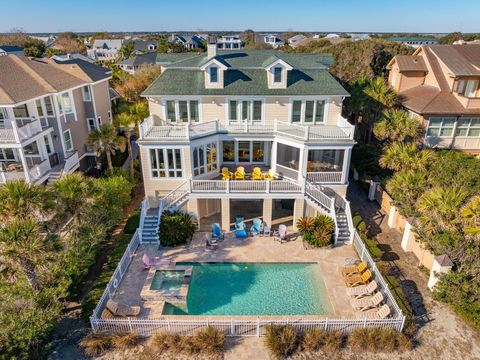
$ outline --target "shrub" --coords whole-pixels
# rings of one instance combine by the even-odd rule
[[[121,349],[126,349],[135,346],[139,341],[139,336],[135,333],[131,333],[127,334],[117,335],[112,336],[111,341],[111,343],[114,348]]]
[[[267,330],[265,341],[266,346],[272,355],[273,356],[278,359],[286,358],[287,357],[294,353],[298,345],[298,342],[296,330],[293,326],[287,325],[288,326],[278,325],[269,325],[266,330]]]
[[[140,216],[140,212],[141,211],[137,210],[130,216],[125,225],[123,232],[127,234],[134,234],[136,230],[139,226]]]
[[[302,217],[297,220],[296,226],[300,234],[304,235],[305,233],[309,233],[313,231],[314,227],[314,223],[313,218],[309,217]]]
[[[302,338],[302,349],[305,351],[316,352],[321,350],[328,353],[332,353],[337,350],[341,348],[343,337],[342,332],[336,332],[326,331],[319,329],[310,329],[305,331]]]
[[[156,333],[150,338],[149,345],[151,349],[160,354],[169,350],[171,345],[170,340],[173,336],[163,331]]]
[[[354,351],[379,352],[392,352],[396,350],[401,351],[407,350],[411,348],[410,340],[402,333],[392,329],[372,328],[366,328],[362,329],[357,329],[351,332],[348,339],[348,343]]]
[[[297,226],[305,241],[311,245],[315,247],[324,247],[333,244],[333,238],[335,225],[333,219],[328,216],[324,215],[319,215],[314,218],[302,218],[297,221]]]
[[[193,337],[193,342],[197,349],[202,353],[210,355],[219,354],[223,351],[225,343],[225,334],[221,331],[214,328],[209,325],[207,328],[199,330]]]
[[[185,244],[192,238],[197,226],[196,222],[190,214],[183,213],[179,211],[173,211],[165,210],[161,216],[159,231],[159,235],[163,246],[176,246]]]
[[[92,357],[99,356],[104,352],[111,347],[112,343],[112,338],[111,336],[99,333],[93,333],[81,340],[80,344],[84,351],[87,356]]]

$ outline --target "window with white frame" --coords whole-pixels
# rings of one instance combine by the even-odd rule
[[[292,102],[291,121],[293,123],[311,123],[309,124],[318,123],[325,123],[325,100],[295,100]]]
[[[67,130],[63,132],[63,136],[65,145],[66,151],[73,151],[73,142],[70,129],[67,129]]]
[[[427,132],[427,136],[448,137],[452,136],[453,132],[454,125],[457,118],[451,117],[430,117]]]
[[[193,159],[193,172],[195,176],[214,171],[217,169],[217,145],[218,144],[215,142],[204,144],[194,147],[192,155]]]
[[[5,108],[0,108],[0,128],[4,128],[5,124],[5,120],[9,117],[8,116],[7,112]]]
[[[473,79],[475,80],[467,80],[465,86],[464,96],[469,97],[476,97],[480,96],[480,94],[477,95],[477,91],[479,83],[479,80],[477,79]]]
[[[35,100],[35,104],[37,111],[37,113],[39,117],[43,117],[44,115],[44,113],[41,100],[40,99],[36,99],[38,100]]]
[[[156,148],[149,150],[150,163],[151,175],[152,178],[179,178],[183,177],[182,172],[181,149],[176,149]]]
[[[107,111],[107,114],[109,121],[112,121],[112,116],[111,111]]]
[[[229,114],[230,120],[236,121],[255,120],[263,120],[263,100],[229,100]]]
[[[73,112],[73,106],[71,98],[69,92],[65,92],[57,96],[57,103],[59,108],[60,114],[68,114]]]
[[[216,66],[213,66],[209,67],[209,83],[218,83],[218,69]]]
[[[97,116],[97,122],[99,129],[102,125],[102,120],[100,115],[98,118]]]
[[[95,129],[96,129],[96,123],[95,118],[88,118],[86,119],[87,123],[88,132],[90,132]]]
[[[281,83],[282,81],[282,67],[278,66],[273,68],[273,82],[276,83]]]
[[[50,96],[44,98],[44,102],[47,115],[48,116],[54,116],[54,113],[52,101],[50,97]]]
[[[260,164],[265,163],[267,158],[266,154],[267,150],[267,142],[261,141],[237,141],[235,145],[235,141],[222,141],[223,159],[223,163],[232,163],[236,161],[240,163],[255,163]]]
[[[88,85],[82,87],[82,91],[83,101],[86,102],[91,102],[92,100],[90,86]]]
[[[11,160],[16,160],[15,152],[14,149],[4,148],[0,148],[0,160],[6,161]]]
[[[13,110],[15,118],[28,118],[29,116],[29,112],[26,104],[22,104],[24,105],[17,106],[13,108]]]
[[[166,100],[166,117],[169,122],[177,122],[182,123],[197,122],[200,120],[199,115],[199,100]]]
[[[456,129],[456,136],[479,137],[480,135],[480,118],[462,118],[458,120],[458,121]]]

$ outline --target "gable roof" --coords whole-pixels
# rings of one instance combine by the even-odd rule
[[[427,72],[428,70],[426,65],[422,57],[418,56],[404,55],[396,55],[388,65],[387,68],[390,69],[393,61],[396,61],[398,67],[400,72],[416,71],[420,71]]]
[[[137,55],[124,60],[116,64],[120,65],[135,66],[139,66],[145,64],[156,64],[157,53],[153,52],[149,52],[149,53]]]
[[[122,39],[98,39],[94,40],[93,48],[113,49],[115,49],[113,48],[119,49],[122,47],[123,41]]]
[[[430,51],[432,52],[447,66],[454,76],[480,76],[480,45],[471,44],[469,45],[441,45],[429,46]]]
[[[8,53],[11,52],[19,52],[23,51],[23,49],[17,46],[7,45],[0,45],[0,49]]]
[[[51,93],[56,93],[68,90],[75,87],[105,79],[111,78],[111,70],[78,59],[60,62],[45,58],[41,59],[31,59],[27,57],[14,55],[0,56],[0,93],[0,104],[13,104],[25,101]]]
[[[158,41],[154,40],[150,41],[142,40],[138,40],[134,41],[134,51],[143,51],[150,50],[147,48],[151,45],[152,45],[156,47],[158,46]]]

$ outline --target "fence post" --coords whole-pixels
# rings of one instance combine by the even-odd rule
[[[167,319],[167,327],[168,331],[171,331],[170,319],[168,317]]]
[[[364,319],[363,328],[366,328],[367,322],[367,318],[365,317]]]
[[[231,335],[234,336],[235,336],[235,328],[234,323],[232,318],[231,321]]]
[[[129,316],[128,321],[128,322],[130,333],[133,333],[133,330],[131,322],[131,318]]]
[[[327,331],[328,329],[328,318],[326,318],[325,321],[325,326],[324,330]]]
[[[405,315],[401,315],[403,316],[400,330],[398,331],[402,332],[405,324],[406,317]]]
[[[257,327],[256,331],[257,333],[257,337],[260,337],[260,320],[261,319],[257,318]]]

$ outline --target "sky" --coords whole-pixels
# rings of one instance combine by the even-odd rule
[[[237,1],[221,0],[184,0],[180,1],[164,0],[0,0],[0,32],[6,32],[14,28],[21,28],[27,32],[60,32],[64,31],[85,32],[108,31],[115,32],[144,31],[240,31],[249,28],[259,31],[271,31],[366,32],[422,32],[445,33],[456,31],[467,32],[480,32],[480,0],[316,0],[241,0]]]

